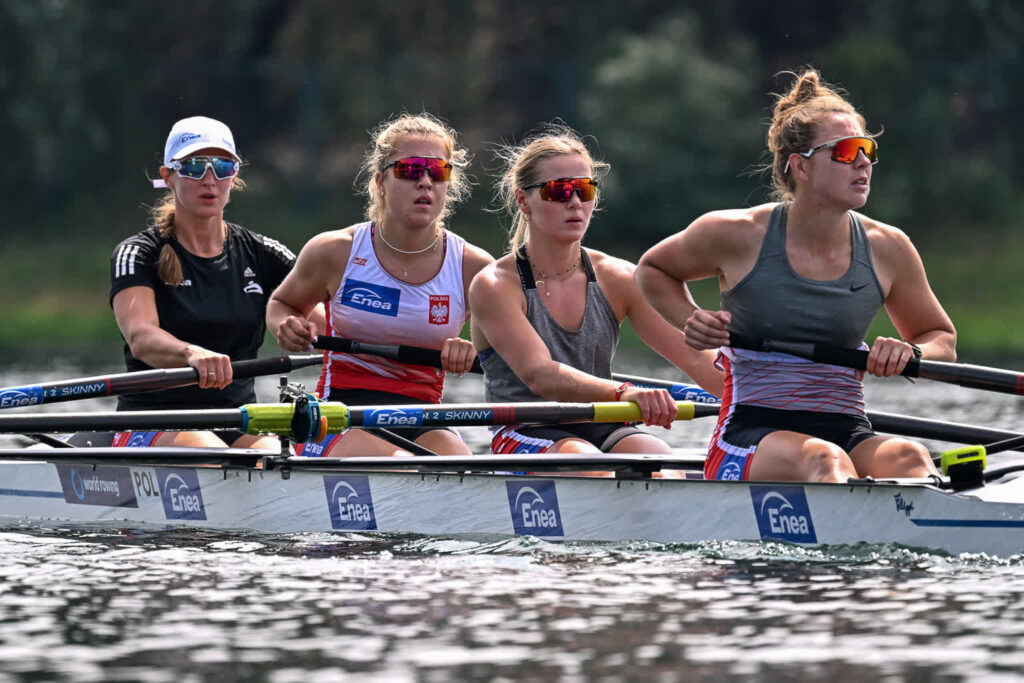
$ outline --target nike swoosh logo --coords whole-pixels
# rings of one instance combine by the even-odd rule
[[[850,290],[851,292],[855,292],[860,290],[870,285],[872,283],[868,282],[863,284],[855,285],[851,285]]]

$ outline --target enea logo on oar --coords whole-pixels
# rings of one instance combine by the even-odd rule
[[[113,507],[128,507],[137,508],[138,504],[133,485],[129,468],[112,466],[88,466],[84,467],[62,464],[56,464],[65,500],[67,503]]]
[[[400,409],[392,408],[364,408],[363,413],[363,426],[393,427],[410,426],[418,426],[424,423],[424,410],[417,408]]]
[[[167,520],[207,520],[205,508],[197,473],[193,470],[156,468],[157,481]]]
[[[750,485],[750,492],[761,538],[782,540],[790,542],[816,544],[817,539],[804,488],[799,486],[766,486]]]
[[[34,405],[42,402],[44,395],[42,388],[39,386],[28,386],[24,387],[16,387],[7,389],[0,391],[0,409]]]
[[[377,527],[368,476],[324,476],[324,485],[332,528],[342,530],[376,530]]]
[[[507,492],[514,531],[515,535],[550,536],[565,536],[562,523],[554,481],[549,480],[539,481],[506,481]]]

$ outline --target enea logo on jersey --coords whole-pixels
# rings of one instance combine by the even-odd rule
[[[450,295],[430,295],[429,300],[429,323],[437,325],[447,325],[449,321]]]
[[[157,481],[167,520],[207,520],[205,509],[197,473],[193,470],[156,468]]]
[[[507,481],[506,485],[514,531],[518,535],[547,536],[564,536],[562,522],[554,482],[550,480],[543,481]]]
[[[761,538],[782,540],[797,543],[818,543],[804,489],[799,486],[763,486],[751,485],[750,491]]]
[[[339,301],[342,305],[371,313],[393,317],[398,315],[401,291],[397,288],[388,287],[352,279],[346,279],[343,286]]]
[[[340,530],[376,530],[377,527],[368,476],[324,476],[325,490],[332,528]]]
[[[362,426],[397,427],[411,427],[423,424],[423,408],[405,408],[401,409],[393,408],[364,408]]]

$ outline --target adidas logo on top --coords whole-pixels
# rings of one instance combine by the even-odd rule
[[[255,274],[251,267],[246,267],[245,271],[244,272],[244,277],[249,278],[255,277]]]

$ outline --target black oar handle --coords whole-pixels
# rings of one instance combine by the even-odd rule
[[[374,344],[351,340],[344,338],[321,335],[312,345],[316,348],[331,351],[356,354],[367,354],[391,359],[406,363],[436,368],[442,368],[440,350],[404,345],[388,345]],[[476,373],[483,373],[478,357],[474,362],[470,371]]]
[[[160,369],[65,380],[41,384],[0,388],[0,409],[132,393],[137,393],[175,388],[191,385],[199,381],[198,371],[191,367]],[[234,378],[239,379],[287,372],[323,362],[322,354],[307,354],[236,361],[232,363]]]
[[[1018,372],[967,364],[911,359],[901,374],[910,377],[918,377],[978,389],[1024,396],[1024,374]],[[730,332],[730,343],[731,347],[760,351],[785,353],[817,362],[862,370],[866,369],[868,351],[849,349],[830,345],[770,339],[756,339]]]
[[[759,351],[784,353],[821,363],[862,370],[866,370],[869,351],[810,343],[765,338],[759,339],[730,332],[730,345],[735,348]],[[910,377],[918,377],[920,361],[911,358],[901,374]]]

